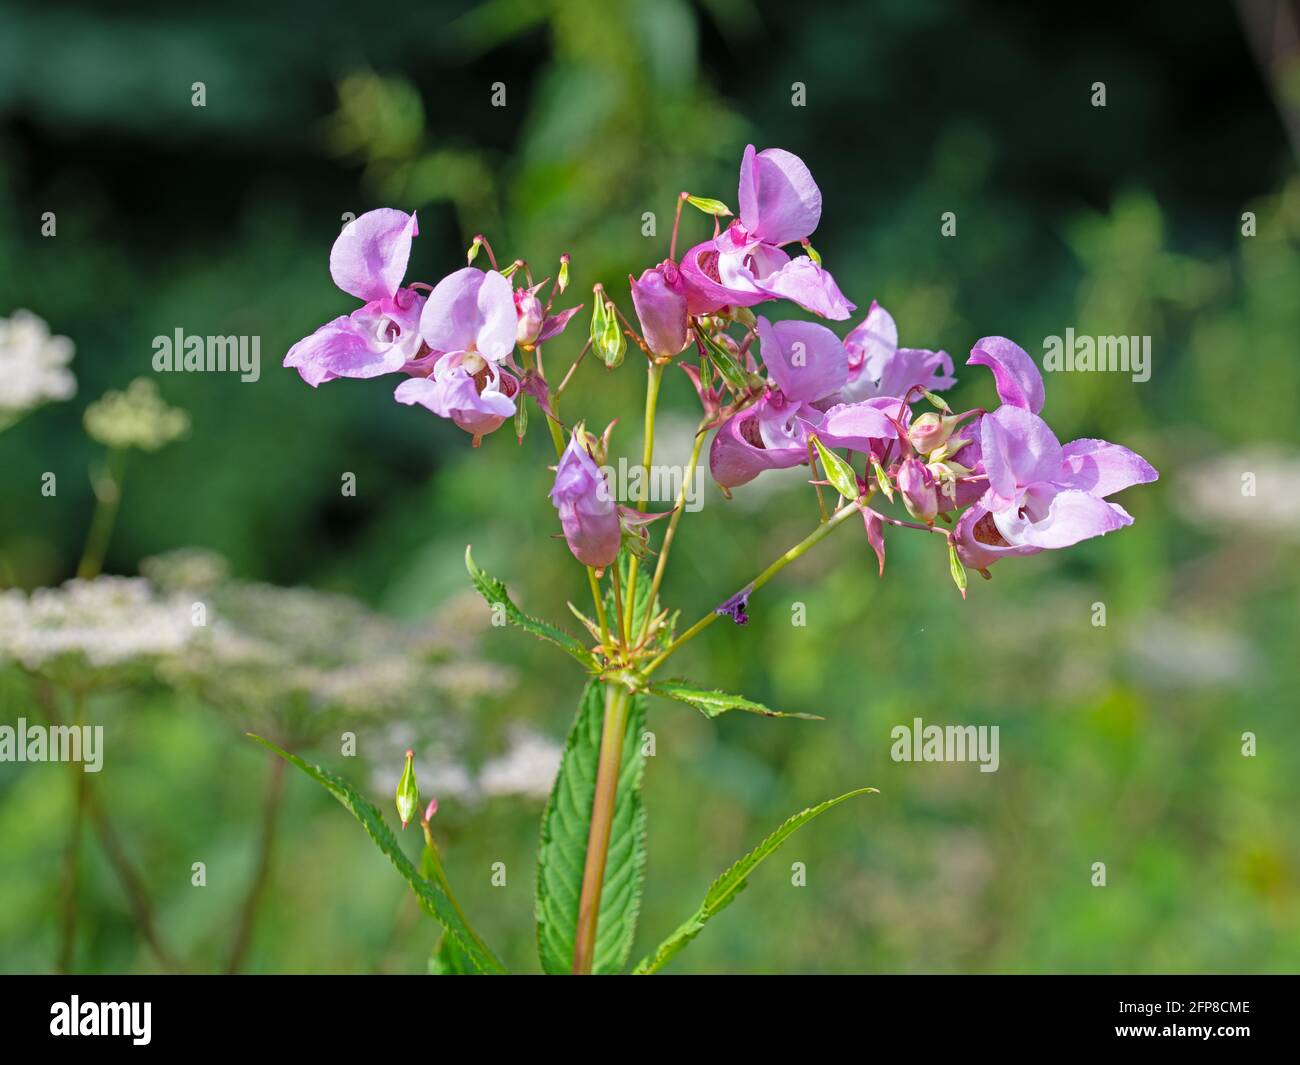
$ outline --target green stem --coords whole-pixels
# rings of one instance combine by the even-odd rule
[[[227,974],[237,973],[243,966],[251,940],[258,910],[270,878],[280,808],[287,762],[272,754],[263,805],[261,831],[257,862],[239,918],[226,969]]]
[[[77,570],[77,578],[88,580],[95,578],[100,574],[119,508],[124,470],[125,453],[120,449],[114,448],[108,452],[104,471],[92,480],[96,504],[82,557]]]
[[[574,974],[590,974],[594,960],[600,905],[621,767],[623,744],[630,702],[630,693],[620,685],[606,685],[606,703],[597,776],[581,890],[572,970]]]
[[[74,960],[80,873],[80,856],[84,825],[89,801],[89,782],[81,762],[73,761],[69,763],[73,778],[73,802],[68,840],[66,844],[61,889],[61,914],[56,971],[62,974],[71,973]],[[84,697],[78,693],[75,698],[72,728],[79,730],[83,722],[84,712]]]
[[[610,658],[610,642],[609,631],[601,593],[598,580],[593,567],[587,566],[587,571],[592,597],[601,635],[601,649],[606,658]]]
[[[653,577],[649,600],[652,605],[647,611],[637,640],[638,644],[644,639],[650,623],[653,607],[660,590],[668,558],[685,505],[685,501],[690,489],[707,434],[707,424],[703,421],[697,430],[689,463],[683,474],[682,483],[660,550]]]
[[[846,504],[838,509],[829,519],[801,541],[774,561],[747,586],[753,592],[761,588],[775,575],[828,536],[830,532],[850,517],[860,512],[857,504]],[[722,616],[715,611],[711,611],[700,619],[673,642],[641,671],[643,676],[648,676],[678,649]]]
[[[440,853],[432,836],[429,822],[421,818],[421,824],[432,869],[438,882],[474,943],[488,956],[492,956],[492,952],[473,928],[458,901],[443,868]]]
[[[624,619],[623,602],[621,595],[621,584],[619,576],[619,564],[617,558],[609,570],[614,599],[614,619],[616,624],[620,626],[616,641],[620,647],[623,659],[626,663],[629,644],[629,637]]]
[[[642,459],[642,476],[637,502],[637,509],[644,514],[648,504],[650,471],[653,463],[658,396],[663,373],[663,365],[652,361],[648,366],[644,424],[644,439]],[[631,566],[628,582],[626,612],[624,626],[626,631],[631,632],[635,607],[636,590],[640,567],[638,563]]]

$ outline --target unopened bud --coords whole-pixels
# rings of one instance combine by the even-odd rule
[[[419,807],[419,795],[413,761],[414,757],[412,749],[405,752],[405,765],[397,786],[395,798],[397,810],[404,829],[410,821]]]
[[[522,347],[528,347],[534,343],[542,327],[544,316],[544,309],[539,299],[531,289],[515,289],[514,300],[517,316],[517,328],[516,343]]]
[[[934,479],[929,469],[917,458],[913,456],[906,459],[900,464],[897,475],[897,485],[905,506],[910,515],[917,521],[932,522],[938,511],[938,495]]]
[[[423,819],[426,823],[432,820],[433,816],[435,816],[438,810],[438,802],[436,798],[431,798],[426,808]]]
[[[477,235],[474,239],[467,252],[467,265],[472,265],[477,257],[483,245],[482,237]]]
[[[926,412],[913,419],[908,429],[909,441],[917,452],[927,455],[944,445],[956,429],[959,419],[951,415],[944,415],[934,412]]]
[[[685,284],[677,267],[671,260],[666,260],[658,266],[645,270],[639,279],[629,277],[631,294],[647,346],[654,355],[663,360],[671,359],[682,351],[688,340],[687,302]]]
[[[570,257],[567,253],[563,253],[560,259],[560,266],[557,279],[557,290],[562,295],[567,288],[569,283],[570,265]]]

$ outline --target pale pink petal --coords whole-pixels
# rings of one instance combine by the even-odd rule
[[[1044,401],[1044,386],[1040,371],[1028,353],[1007,338],[992,336],[981,339],[973,348],[967,365],[986,365],[993,373],[998,394],[1004,404],[1023,408],[1035,413],[1041,411]]]
[[[1094,496],[1104,497],[1136,484],[1153,482],[1158,479],[1158,473],[1145,459],[1123,446],[1096,439],[1079,439],[1066,444],[1062,449],[1062,469],[1056,480],[1065,486],[1085,491]]]
[[[752,145],[746,147],[741,166],[738,194],[741,222],[750,233],[767,243],[778,245],[804,239],[817,228],[822,208],[821,194],[809,170],[800,158],[785,150],[772,147],[756,154]]]
[[[384,208],[365,213],[347,225],[336,239],[330,253],[330,273],[339,288],[363,300],[369,301],[395,296],[407,269],[413,236],[418,234],[416,215],[389,208]]]

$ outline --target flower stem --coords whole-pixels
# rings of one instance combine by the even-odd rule
[[[829,517],[823,496],[822,490],[817,478],[817,456],[811,435],[807,447],[810,472],[815,490],[821,523],[825,523]]]
[[[684,205],[689,195],[687,192],[683,191],[678,195],[670,244],[669,259],[676,263],[676,247],[681,216]]]
[[[651,606],[647,611],[637,643],[643,640],[648,629],[653,609],[653,605],[659,593],[669,554],[681,516],[684,510],[686,497],[689,492],[707,433],[707,422],[702,422],[697,430],[690,459],[686,469],[683,473],[682,484],[677,497],[661,547],[652,582],[649,599]]]
[[[606,685],[606,702],[599,760],[580,898],[572,970],[574,974],[590,974],[594,960],[600,905],[621,767],[624,735],[628,717],[630,693],[620,685]]]
[[[642,476],[637,502],[637,509],[644,514],[648,504],[650,471],[653,462],[658,396],[663,373],[663,365],[653,362],[648,363],[644,424],[644,439],[642,459]],[[631,632],[640,564],[631,565],[628,581],[626,612],[624,626],[626,631]]]
[[[764,586],[771,578],[828,536],[830,532],[851,516],[858,513],[857,504],[847,504],[840,507],[829,519],[801,541],[774,561],[747,586],[753,592]],[[678,649],[722,616],[715,611],[710,611],[676,639],[641,671],[643,676],[648,676]]]
[[[257,912],[269,881],[284,783],[286,762],[278,756],[272,754],[269,768],[263,805],[261,833],[256,867],[239,918],[236,933],[226,967],[227,974],[237,973],[243,966],[251,940]]]
[[[614,599],[614,620],[618,630],[616,634],[616,641],[620,647],[624,662],[627,658],[627,651],[630,643],[625,619],[619,574],[619,564],[617,558],[609,570]]]
[[[586,567],[589,583],[601,635],[601,649],[607,659],[610,655],[610,642],[609,631],[601,593],[598,580],[593,567]]]
[[[82,556],[77,571],[77,578],[88,580],[95,578],[100,574],[115,522],[121,498],[125,453],[120,449],[114,448],[109,451],[104,470],[92,479],[96,503]]]
[[[492,956],[492,952],[471,925],[454,893],[444,871],[440,853],[433,838],[429,821],[422,818],[421,825],[432,870],[439,885],[445,893],[453,908],[461,920],[467,932],[476,945],[488,956]]]
[[[69,763],[73,779],[73,805],[68,839],[65,848],[63,874],[61,889],[61,912],[56,971],[62,974],[70,973],[74,962],[80,874],[80,856],[84,825],[89,803],[89,782],[82,763],[75,761]],[[84,697],[77,694],[74,705],[73,728],[80,730],[84,715]]]

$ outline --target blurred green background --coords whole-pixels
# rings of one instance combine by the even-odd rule
[[[155,3],[0,3],[0,317],[27,307],[76,343],[77,397],[41,408],[1,434],[0,579],[26,590],[73,577],[94,505],[87,474],[103,454],[80,428],[87,403],[149,370],[155,334],[260,335],[262,380],[186,373],[155,378],[165,399],[191,413],[189,436],[158,453],[132,453],[106,572],[136,575],[145,559],[184,546],[219,552],[234,580],[339,592],[397,620],[463,609],[465,543],[530,611],[562,623],[587,592],[547,500],[551,443],[538,423],[520,448],[505,428],[476,451],[452,424],[391,401],[392,379],[335,382],[314,391],[278,364],[291,343],[354,304],[329,281],[328,250],[345,214],[387,205],[420,212],[410,276],[433,281],[458,266],[475,231],[546,276],[562,250],[573,255],[573,303],[603,280],[629,314],[625,276],[666,256],[674,196],[682,189],[733,203],[743,145],[782,146],[805,158],[825,196],[816,247],[850,299],[891,309],[906,345],[947,349],[959,363],[958,409],[993,401],[988,375],[959,368],[976,338],[1003,333],[1040,357],[1048,334],[1150,334],[1153,376],[1049,374],[1045,414],[1062,439],[1096,435],[1132,446],[1162,471],[1160,483],[1119,497],[1137,524],[1069,551],[1001,564],[961,602],[934,538],[892,535],[884,580],[858,530],[838,533],[757,596],[748,628],[713,626],[676,663],[681,674],[827,721],[705,720],[680,704],[651,703],[658,752],[648,765],[649,863],[636,958],[692,912],[712,878],[792,811],[863,783],[882,789],[805,828],[677,961],[675,972],[1295,971],[1300,965],[1300,729],[1296,726],[1300,441],[1295,422],[1300,326],[1300,67],[1283,30],[1289,5],[1147,3],[1099,19],[1090,5],[987,6],[953,0],[825,6],[744,0],[517,0],[372,8],[320,1],[186,10]],[[106,765],[94,784],[152,899],[160,933],[194,971],[225,966],[257,850],[267,758],[240,732],[284,708],[235,709],[218,694],[149,677],[91,695],[87,719],[105,725]],[[292,773],[246,970],[422,972],[437,932],[355,823],[319,787]],[[335,720],[293,734],[302,751],[360,782],[387,811],[405,736],[441,746],[446,781],[480,774],[521,731],[562,740],[583,682],[572,661],[518,632],[448,624],[442,660],[498,665],[469,698],[430,688],[406,705],[373,710],[356,759],[340,757]],[[437,822],[449,874],[477,926],[513,969],[533,972],[533,874],[540,800],[447,785]],[[66,766],[0,764],[0,961],[5,971],[49,971],[58,952],[59,884],[73,797]],[[794,470],[707,500],[683,521],[664,597],[689,620],[722,600],[813,527],[815,511]],[[98,839],[85,838],[74,969],[156,971]],[[1001,725],[1001,769],[892,763],[889,731],[912,720]],[[632,357],[618,373],[584,365],[564,402],[596,426],[620,416],[616,451],[638,454],[641,371]],[[685,461],[697,403],[683,375],[671,373],[662,398],[661,459]],[[2,722],[41,718],[29,678],[13,667],[0,674]],[[562,367],[580,346],[581,323],[547,352]],[[708,234],[699,215],[684,219],[688,244]],[[944,211],[957,213],[957,237],[939,236]],[[57,496],[39,494],[43,472],[58,473]],[[643,212],[657,212],[658,236],[642,237]],[[190,886],[194,861],[206,863],[207,887]],[[807,886],[791,886],[793,861],[807,864]],[[57,213],[57,237],[40,235],[45,211]]]

